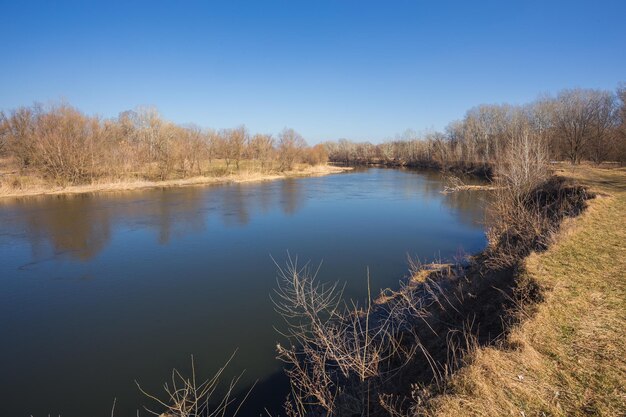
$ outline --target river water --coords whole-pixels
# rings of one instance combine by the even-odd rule
[[[269,297],[276,285],[276,264],[283,264],[288,256],[317,265],[323,261],[318,279],[346,283],[345,296],[361,300],[366,296],[368,268],[372,291],[395,286],[407,273],[407,254],[425,260],[450,259],[460,253],[472,253],[484,248],[484,195],[475,191],[443,195],[442,175],[434,172],[371,168],[337,175],[249,184],[161,189],[66,196],[33,197],[0,201],[0,416],[58,416],[69,417],[109,416],[115,398],[116,416],[135,416],[137,408],[153,404],[138,393],[134,380],[147,390],[158,392],[174,366],[187,371],[193,354],[198,376],[210,376],[237,350],[224,376],[226,380],[245,371],[237,388],[243,390],[258,379],[243,415],[259,415],[265,406],[274,410],[286,395],[286,384],[274,351],[281,337],[273,327],[280,323]]]

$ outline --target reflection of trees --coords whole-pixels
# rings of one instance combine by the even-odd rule
[[[490,196],[489,192],[477,191],[463,191],[444,194],[441,193],[445,184],[445,175],[438,171],[430,170],[407,170],[407,172],[413,172],[417,174],[405,185],[406,192],[414,194],[416,191],[430,198],[440,199],[445,206],[454,211],[459,220],[462,224],[474,227],[485,224],[485,208]],[[475,178],[469,177],[462,177],[463,182],[467,184],[482,184],[484,182]]]
[[[245,192],[246,190],[246,186],[238,184],[223,189],[222,198],[223,199],[222,204],[223,216],[222,216],[224,224],[229,225],[235,224],[244,225],[249,222],[249,216],[247,208],[247,201],[249,198],[249,194]]]
[[[154,192],[158,193],[149,206],[142,209],[134,205],[127,205],[132,211],[126,214],[127,217],[138,217],[148,215],[154,216],[154,225],[158,229],[159,243],[163,244],[168,243],[172,236],[180,236],[193,231],[203,229],[205,226],[202,208],[203,201],[200,189],[188,188],[174,190],[162,189]]]
[[[88,195],[79,196],[61,196],[54,198],[24,199],[19,202],[25,214],[25,225],[32,245],[35,249],[43,239],[48,239],[56,252],[67,252],[72,256],[82,260],[90,259],[98,253],[103,248],[110,238],[110,214],[107,210],[97,209],[101,204]]]
[[[290,216],[303,207],[306,186],[317,195],[333,192],[343,193],[336,189],[326,191],[319,179],[311,181],[292,179],[285,179],[279,182],[255,184],[240,184],[210,187],[187,187],[183,188],[87,195],[48,197],[21,199],[14,203],[16,224],[8,227],[25,230],[35,252],[42,248],[41,241],[49,241],[56,253],[67,252],[70,256],[83,260],[90,259],[102,250],[110,239],[112,226],[118,222],[156,230],[160,244],[167,244],[173,237],[192,233],[205,228],[207,210],[216,210],[219,218],[226,225],[247,225],[253,215],[279,210]],[[484,222],[484,199],[489,198],[489,193],[471,191],[446,194],[440,194],[443,186],[441,173],[433,171],[420,171],[414,174],[406,171],[401,173],[395,170],[378,177],[374,192],[399,192],[408,196],[419,196],[441,202],[444,206],[454,211],[459,221],[468,226],[476,227]]]
[[[258,191],[259,207],[262,213],[266,213],[270,211],[275,190],[274,183],[268,182],[258,184]]]
[[[36,252],[44,239],[49,241],[56,253],[67,252],[70,256],[83,260],[91,259],[103,249],[111,236],[111,227],[114,222],[146,222],[157,230],[160,243],[167,243],[173,235],[179,235],[204,228],[204,223],[202,190],[189,188],[182,190],[158,190],[141,193],[123,193],[100,195],[88,195],[47,197],[24,199],[18,202],[20,210],[25,215],[17,217],[23,219],[28,238]]]
[[[485,207],[488,201],[490,195],[488,191],[462,191],[446,194],[444,195],[443,202],[444,205],[454,210],[457,217],[462,224],[475,227],[477,226],[484,225],[486,220],[485,215]]]
[[[418,169],[403,168],[399,169],[395,168],[378,168],[380,169],[391,170],[394,174],[390,179],[391,185],[394,189],[399,190],[406,196],[410,197],[417,195],[423,195],[429,198],[438,198],[443,188],[442,181],[443,175],[438,171],[427,169]],[[401,173],[403,175],[397,175]]]
[[[299,181],[291,178],[288,178],[281,181],[281,196],[280,201],[283,212],[290,215],[295,213],[299,209],[302,204],[302,200],[300,186]]]
[[[238,185],[211,187],[189,187],[174,189],[162,189],[134,192],[35,197],[14,201],[16,225],[3,226],[3,230],[24,230],[34,252],[41,251],[44,240],[49,242],[55,253],[67,252],[69,256],[82,260],[90,259],[101,252],[111,238],[111,229],[117,222],[156,230],[160,244],[166,244],[175,236],[180,236],[206,228],[206,214],[209,209],[217,208],[219,216],[225,225],[233,224],[244,225],[249,224],[251,214],[266,212],[279,207],[287,214],[294,214],[301,206],[301,191],[302,183],[293,179],[287,179],[274,184]]]

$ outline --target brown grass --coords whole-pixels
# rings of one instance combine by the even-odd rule
[[[529,256],[525,262],[526,274],[544,289],[544,301],[524,310],[528,318],[513,328],[501,345],[476,349],[464,359],[468,364],[451,379],[445,394],[433,398],[425,414],[444,416],[478,415],[483,416],[583,416],[590,415],[613,416],[626,414],[626,275],[626,170],[563,166],[558,173],[576,179],[599,196],[590,201],[588,210],[580,217],[566,221],[555,243],[545,252]]]
[[[114,179],[98,179],[89,184],[64,186],[52,184],[47,180],[34,175],[24,175],[16,171],[0,172],[0,198],[42,195],[73,194],[128,190],[163,187],[172,187],[215,184],[222,183],[235,183],[267,181],[291,177],[318,176],[338,173],[353,169],[348,167],[340,167],[323,164],[313,166],[301,164],[288,171],[267,171],[261,172],[253,167],[247,168],[242,161],[242,168],[235,172],[216,170],[209,175],[191,177],[187,178],[166,180],[147,180],[138,178]]]

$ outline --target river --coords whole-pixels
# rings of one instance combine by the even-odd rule
[[[275,408],[286,395],[285,381],[275,354],[275,344],[282,339],[273,327],[280,323],[269,297],[276,285],[276,263],[283,264],[289,254],[303,263],[321,264],[319,280],[346,282],[345,296],[362,300],[366,296],[368,268],[372,291],[393,287],[407,274],[407,254],[425,260],[450,259],[460,253],[473,253],[484,248],[484,194],[477,192],[442,194],[443,178],[437,172],[370,168],[337,175],[248,184],[200,186],[65,196],[50,196],[0,200],[0,361],[1,415],[17,417],[59,415],[63,417],[109,416],[115,398],[117,416],[137,415],[135,410],[151,403],[137,392],[135,379],[147,390],[158,392],[173,367],[188,370],[192,353],[199,376],[210,376],[237,350],[224,378],[245,372],[238,387],[243,390],[258,379],[244,415],[259,415],[264,405]]]

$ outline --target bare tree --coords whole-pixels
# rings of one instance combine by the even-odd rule
[[[618,88],[617,93],[619,110],[618,111],[618,125],[615,132],[616,152],[616,159],[623,165],[626,161],[626,85],[623,85]]]
[[[163,122],[157,109],[153,107],[138,107],[136,110],[129,114],[133,119],[137,132],[137,140],[145,147],[147,160],[152,162],[157,160],[159,156],[158,154],[164,146],[161,142],[163,138],[160,133]]]
[[[281,170],[288,170],[293,168],[295,162],[302,156],[302,152],[307,145],[303,137],[293,129],[286,128],[279,134],[278,145],[278,156]]]
[[[205,149],[204,153],[207,159],[209,166],[218,153],[219,139],[218,133],[213,130],[209,130],[204,133],[204,143]]]
[[[594,163],[599,164],[616,154],[616,130],[619,125],[619,112],[617,96],[609,92],[599,92],[594,101],[595,108],[589,144],[589,157]]]
[[[0,156],[4,155],[6,151],[7,147],[9,132],[9,122],[7,117],[4,112],[0,112]]]
[[[246,128],[243,125],[229,131],[227,151],[229,158],[230,159],[235,162],[236,169],[239,170],[240,162],[244,155],[249,135]]]
[[[222,129],[216,134],[215,141],[216,152],[218,156],[224,160],[226,165],[226,169],[228,170],[232,161],[231,156],[229,139],[231,134],[229,129]]]
[[[274,149],[274,140],[272,136],[268,134],[257,134],[252,137],[249,145],[251,158],[259,162],[261,171],[263,171],[271,160]]]
[[[8,151],[17,158],[21,168],[26,168],[32,164],[34,156],[34,148],[36,119],[39,112],[35,109],[22,107],[13,111],[8,115],[4,115],[3,120],[3,137],[5,145]]]
[[[572,164],[579,164],[585,153],[589,142],[592,136],[593,123],[596,116],[597,103],[600,93],[593,90],[578,90],[566,90],[559,94],[557,98],[557,107],[555,113],[555,126],[557,134],[563,142],[565,155]]]
[[[321,144],[318,144],[310,148],[306,149],[304,157],[305,161],[311,165],[317,165],[326,163],[328,159],[328,153],[325,146]],[[362,159],[368,159],[363,154]]]
[[[87,118],[75,109],[65,105],[61,105],[46,113],[39,115],[34,136],[36,138],[32,147],[33,163],[40,167],[45,174],[60,182],[78,183],[93,176],[95,166],[97,162],[96,155],[96,148],[100,134],[100,125],[98,120]]]

